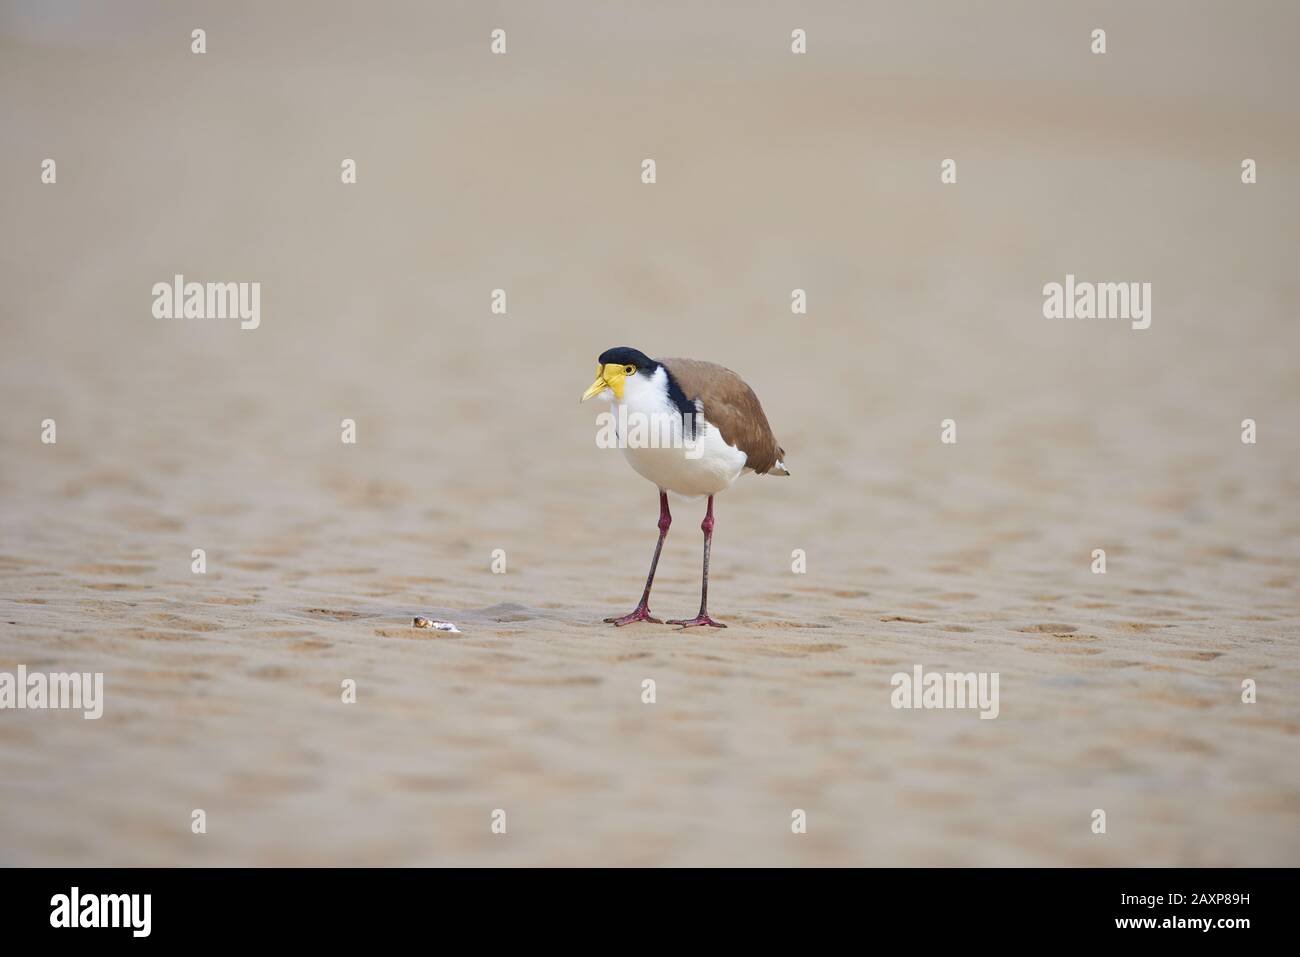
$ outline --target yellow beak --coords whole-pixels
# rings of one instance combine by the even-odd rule
[[[580,401],[585,401],[599,394],[608,388],[612,391],[618,400],[623,399],[623,382],[625,376],[622,365],[610,363],[603,366],[598,365],[596,381],[586,390]]]

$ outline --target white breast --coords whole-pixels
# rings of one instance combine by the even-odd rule
[[[652,376],[634,375],[625,380],[623,401],[614,403],[614,412],[621,417],[620,405],[626,410],[627,421],[633,425],[628,438],[633,438],[636,419],[634,413],[642,414],[651,422],[672,422],[677,427],[669,447],[624,447],[623,452],[633,469],[662,489],[691,497],[714,494],[728,488],[745,469],[747,456],[738,449],[725,443],[717,429],[700,416],[696,416],[697,434],[690,447],[682,448],[680,412],[667,396],[667,373],[661,366]]]

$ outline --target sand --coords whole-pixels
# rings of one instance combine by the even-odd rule
[[[1300,160],[1294,8],[1252,3],[1252,15],[1188,3],[1061,13],[1030,3],[924,12],[908,6],[630,7],[356,8],[151,3],[58,18],[32,3],[5,8],[0,54],[5,240],[0,246],[0,669],[104,672],[106,709],[98,722],[67,711],[0,711],[0,865],[1300,865],[1300,512],[1297,243]],[[755,387],[786,450],[791,478],[747,476],[718,500],[709,609],[727,631],[600,624],[636,603],[657,532],[655,490],[595,440],[595,404],[578,405],[599,352],[614,345],[725,362]],[[262,325],[152,317],[150,287],[174,276],[262,283]],[[1042,286],[1065,278],[1153,283],[1153,325],[1042,318]],[[1000,674],[1000,714],[891,708],[891,675],[925,669]],[[678,500],[651,604],[662,618],[695,614],[703,502]],[[456,622],[460,636],[411,628],[420,613]],[[788,53],[792,27],[809,30],[809,55]],[[1109,53],[1087,53],[1094,25],[1108,27]],[[486,52],[494,26],[508,28],[508,55]],[[188,52],[192,27],[207,28],[208,54]],[[791,289],[808,290],[808,315],[790,314]],[[1240,183],[1241,158],[1257,159],[1259,183]],[[938,182],[945,157],[958,160],[957,184]],[[56,185],[39,182],[44,157],[58,160]],[[342,159],[357,160],[358,183],[340,184]],[[657,184],[639,182],[644,157],[657,159]],[[492,289],[507,290],[507,315],[489,311]],[[1241,443],[1242,419],[1257,420],[1258,442]]]

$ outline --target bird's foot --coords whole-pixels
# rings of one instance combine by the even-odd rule
[[[665,623],[680,626],[684,629],[690,627],[705,626],[721,628],[726,628],[727,626],[710,618],[707,613],[702,612],[694,618],[689,620],[670,620]]]
[[[635,622],[643,621],[656,624],[663,623],[658,619],[650,616],[648,606],[646,605],[639,605],[634,611],[626,615],[619,617],[613,617],[605,618],[603,622],[614,624],[619,627]]]

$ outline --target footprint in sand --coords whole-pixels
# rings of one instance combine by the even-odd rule
[[[597,676],[589,675],[575,675],[571,676],[519,677],[505,676],[500,679],[503,683],[516,686],[535,687],[578,687],[595,686],[601,684],[603,679]]]
[[[222,627],[219,623],[188,618],[168,613],[158,613],[149,616],[149,621],[161,625],[199,632],[205,632],[218,630]]]
[[[759,647],[754,649],[754,653],[775,657],[803,657],[810,654],[831,652],[844,649],[845,645],[833,643],[817,643],[808,645],[792,644]]]
[[[276,564],[268,561],[250,560],[227,561],[227,565],[237,569],[251,571],[269,571],[276,568]]]
[[[452,639],[464,636],[460,632],[452,633],[423,628],[408,628],[402,629],[377,628],[374,633],[378,636],[388,638],[413,639],[418,640],[441,639]]]
[[[342,621],[351,620],[363,617],[362,613],[348,610],[332,610],[320,608],[313,608],[304,610],[304,613],[316,618],[325,618],[338,621]]]
[[[312,651],[323,650],[331,648],[332,644],[328,642],[313,638],[299,641],[289,646],[289,651]]]
[[[75,566],[73,570],[81,574],[110,576],[115,575],[137,575],[152,572],[155,568],[149,565],[97,563],[95,564],[86,564]]]
[[[1024,649],[1032,653],[1040,653],[1089,656],[1101,654],[1103,649],[1091,647],[1087,647],[1071,644],[1053,644],[1049,645],[1038,645]]]
[[[143,630],[137,629],[129,632],[130,636],[141,640],[170,642],[196,640],[201,636],[197,633],[191,632],[165,631],[155,630]]]

